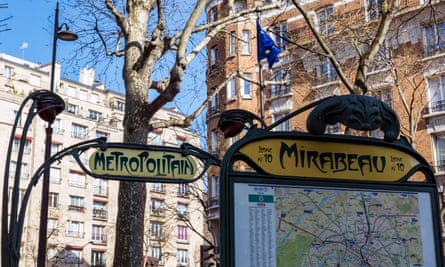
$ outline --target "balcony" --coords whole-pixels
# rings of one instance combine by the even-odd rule
[[[165,217],[165,210],[162,208],[158,208],[156,209],[151,209],[150,214],[154,216]]]
[[[437,174],[445,174],[445,160],[440,160],[442,161],[435,161],[431,163],[434,171]]]
[[[217,197],[212,197],[208,199],[208,208],[220,207],[219,206],[219,196],[215,196]]]
[[[93,208],[93,212],[92,215],[94,219],[106,220],[107,218],[107,210],[102,208]]]
[[[107,243],[107,239],[105,235],[101,236],[97,236],[92,238],[92,242],[95,244],[105,244]]]
[[[106,197],[108,196],[108,191],[106,186],[94,186],[94,195]]]
[[[208,117],[209,117],[219,114],[221,111],[219,106],[210,106],[208,109]]]
[[[435,101],[430,103],[429,107],[426,107],[424,110],[424,114],[428,114],[437,112],[441,112],[445,111],[445,100],[441,100],[439,101]]]
[[[72,237],[83,238],[84,236],[84,232],[79,231],[75,231],[69,230],[67,231],[66,232],[66,236]]]
[[[69,211],[84,212],[84,209],[86,209],[82,206],[73,205],[69,205],[68,208]]]

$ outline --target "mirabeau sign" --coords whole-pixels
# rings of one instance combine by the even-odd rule
[[[118,177],[130,177],[151,178],[174,179],[191,180],[195,178],[197,171],[197,165],[194,159],[189,156],[183,156],[180,152],[170,151],[163,151],[135,149],[121,148],[108,148],[105,150],[97,150],[89,157],[89,166],[92,173],[99,175],[108,175]]]
[[[274,138],[254,141],[243,146],[240,151],[254,162],[267,173],[280,176],[290,176],[343,179],[350,179],[367,181],[388,182],[394,182],[399,180],[407,174],[415,166],[419,164],[418,160],[409,154],[391,147],[360,144],[323,141]]]

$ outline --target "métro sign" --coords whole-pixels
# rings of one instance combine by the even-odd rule
[[[420,164],[419,160],[410,154],[391,147],[377,146],[371,143],[353,144],[355,143],[342,143],[337,140],[330,141],[316,140],[298,139],[298,137],[291,138],[272,138],[264,139],[251,142],[240,148],[240,152],[246,156],[265,172],[272,175],[285,176],[293,176],[323,178],[348,179],[352,179],[365,181],[388,182],[395,182],[406,176],[411,169]]]
[[[244,137],[230,147],[222,161],[220,178],[222,195],[220,204],[221,232],[221,265],[234,267],[257,266],[279,267],[286,266],[443,266],[443,256],[440,227],[437,187],[434,183],[434,174],[425,159],[401,139],[389,142],[373,138],[341,135],[316,135],[300,132],[268,132],[262,129],[251,128]],[[408,180],[417,173],[427,181],[421,183]],[[241,161],[250,167],[247,172],[233,166]]]
[[[107,176],[117,179],[121,178],[133,180],[146,181],[154,180],[165,182],[169,180],[172,182],[190,182],[196,179],[198,172],[198,167],[195,160],[192,156],[183,154],[179,148],[162,147],[154,146],[142,146],[139,148],[109,147],[104,150],[97,150],[89,157],[89,167],[92,174],[102,177]]]

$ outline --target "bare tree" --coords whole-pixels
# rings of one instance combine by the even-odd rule
[[[0,17],[0,33],[3,32],[11,30],[11,28],[9,28],[7,23],[12,17],[13,16],[10,16],[6,17]],[[4,9],[8,8],[8,4],[6,3],[0,3],[0,9]]]
[[[326,35],[314,21],[315,13],[304,5],[305,1],[292,0],[293,4],[303,17],[306,26],[299,31],[310,32],[309,37],[289,40],[294,54],[300,56],[303,61],[316,58],[323,58],[329,60],[342,84],[342,88],[353,94],[365,94],[378,96],[381,90],[376,84],[388,86],[394,92],[392,101],[402,108],[398,110],[402,121],[401,128],[402,134],[407,137],[409,142],[415,147],[419,127],[424,127],[422,118],[424,109],[428,106],[428,101],[424,73],[432,64],[417,60],[423,57],[422,50],[402,51],[406,48],[390,47],[393,43],[399,44],[410,31],[414,31],[412,23],[424,17],[430,17],[433,21],[441,11],[429,1],[422,5],[417,5],[414,9],[409,3],[396,0],[386,0],[380,1],[371,9],[359,5],[357,9],[337,11],[328,19],[332,31]],[[366,12],[375,16],[365,19]],[[307,73],[303,73],[298,77],[305,77]],[[309,81],[314,77],[306,77]]]
[[[108,0],[99,2],[94,0],[84,0],[80,5],[79,1],[72,1],[72,12],[78,11],[70,23],[76,23],[78,28],[84,30],[79,32],[81,45],[80,49],[75,56],[75,60],[89,59],[92,65],[106,58],[122,58],[122,78],[125,86],[126,104],[124,119],[124,133],[123,142],[130,143],[147,144],[147,134],[153,129],[172,126],[187,127],[191,125],[192,120],[198,116],[205,106],[204,101],[198,109],[183,120],[153,121],[153,115],[160,109],[174,100],[183,89],[183,80],[189,66],[202,52],[211,38],[215,36],[227,25],[236,21],[251,20],[250,14],[264,10],[275,8],[279,5],[274,4],[254,9],[250,9],[234,14],[233,2],[229,3],[229,12],[225,18],[216,22],[206,23],[203,18],[206,0],[191,1],[185,5],[183,1],[139,0],[116,1]],[[114,261],[113,266],[142,266],[143,260],[144,216],[146,197],[146,185],[133,182],[120,182],[118,199],[119,205],[117,218]],[[148,102],[148,95],[156,95],[152,100]]]

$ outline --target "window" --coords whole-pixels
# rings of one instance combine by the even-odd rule
[[[158,132],[152,131],[153,132],[149,132],[148,137],[148,143],[152,145],[162,145],[163,141],[162,140],[162,131]]]
[[[432,55],[437,52],[440,52],[445,49],[445,21],[440,23],[435,24],[425,27],[424,33],[425,32],[424,40],[425,46],[425,51],[426,55]]]
[[[48,222],[47,227],[48,231],[48,235],[53,235],[57,234],[58,221],[57,219],[49,218],[48,217]]]
[[[71,195],[69,197],[69,210],[72,211],[84,211],[84,197]]]
[[[219,198],[219,191],[220,185],[219,180],[220,182],[219,176],[214,176],[216,175],[212,176],[211,185],[211,197],[214,198]]]
[[[176,143],[177,147],[180,147],[187,139],[188,138],[184,135],[178,134],[176,136]]]
[[[51,155],[53,155],[63,150],[63,144],[53,141],[51,145]]]
[[[97,94],[93,93],[94,94],[91,94],[90,98],[90,102],[93,103],[99,103],[99,96]]]
[[[88,97],[88,92],[84,90],[80,90],[79,93],[79,99],[82,100],[86,101]]]
[[[318,85],[334,81],[336,80],[337,76],[336,69],[335,71],[334,67],[327,57],[320,56],[322,57],[319,58],[319,62],[316,68],[316,80]]]
[[[78,249],[67,248],[63,251],[65,251],[65,253],[63,257],[65,263],[77,264],[81,264],[82,262],[82,250]]]
[[[210,102],[210,105],[209,114],[212,115],[219,113],[219,94],[216,94]]]
[[[109,133],[104,132],[100,131],[97,131],[96,129],[96,138],[104,137],[109,138]]]
[[[66,225],[67,232],[66,235],[72,237],[76,237],[83,238],[84,232],[84,223],[79,221],[68,221]]]
[[[228,82],[226,86],[227,101],[237,100],[236,99],[236,76],[233,76]]]
[[[73,123],[71,129],[71,137],[77,138],[84,139],[87,137],[87,128],[88,127]]]
[[[155,239],[160,239],[164,237],[163,227],[163,223],[155,221],[150,221],[150,238]]]
[[[445,135],[436,135],[438,136],[434,136],[435,159],[436,161],[434,165],[436,166],[436,171],[442,172],[445,171]]]
[[[106,227],[101,225],[94,225],[93,223],[92,228],[92,236],[91,238],[93,242],[105,243],[107,239],[106,238]]]
[[[166,191],[164,189],[164,184],[162,183],[151,183],[151,191],[158,192],[162,192]]]
[[[59,194],[54,192],[50,192],[49,195],[49,204],[48,202],[49,207],[54,208],[58,208],[59,204]]]
[[[236,54],[237,43],[237,39],[236,32],[234,31],[230,33],[229,40],[229,56],[235,56]]]
[[[25,123],[25,119],[22,119],[27,117],[27,115],[26,114],[22,114],[25,116],[19,116],[20,114],[18,114],[18,111],[14,111],[13,116],[13,122],[14,124],[15,120],[18,115],[19,117],[18,119],[17,126],[19,127],[23,127]]]
[[[150,246],[150,250],[149,255],[152,257],[158,259],[161,263],[162,259],[162,252],[161,247],[155,246]]]
[[[154,199],[152,198],[151,200],[150,211],[152,215],[163,216],[164,214],[164,201],[159,199]]]
[[[240,92],[242,97],[245,98],[252,98],[252,91],[251,84],[250,80],[252,80],[252,74],[248,73],[245,73],[244,75],[246,79],[241,79],[240,84]]]
[[[274,34],[274,40],[276,44],[282,51],[286,49],[288,42],[289,37],[288,36],[288,27],[286,22],[285,22],[277,25],[273,26],[272,30]]]
[[[378,18],[381,17],[382,12],[381,8],[382,0],[366,0],[366,10],[367,20],[373,20]]]
[[[211,131],[210,142],[211,140],[211,153],[213,154],[217,154],[218,152],[218,144],[219,140],[218,135],[218,129],[217,131],[216,129]]]
[[[332,6],[330,6],[325,8],[318,11],[317,14],[318,26],[318,30],[320,34],[327,35],[333,32],[333,25],[330,24],[333,20],[333,12],[334,10]]]
[[[102,113],[97,111],[92,110],[88,110],[88,118],[98,121],[101,121],[102,119]]]
[[[21,138],[20,136],[16,136],[15,138],[14,136],[12,150],[15,151],[19,151],[20,146]],[[24,153],[30,153],[31,149],[31,138],[28,138],[28,136],[25,140],[24,149]]]
[[[177,240],[182,241],[188,241],[188,235],[187,228],[186,226],[178,225],[177,228]]]
[[[251,32],[248,30],[243,30],[242,32],[242,36],[241,51],[242,55],[249,55],[252,53],[251,40]]]
[[[28,163],[26,163],[22,162],[20,170],[20,178],[23,179],[28,179],[29,173],[29,167]],[[9,175],[10,177],[14,177],[16,172],[17,164],[15,161],[10,161],[9,166]]]
[[[177,215],[181,218],[187,218],[189,215],[188,209],[188,205],[187,204],[179,203],[177,205]]]
[[[374,97],[380,100],[386,104],[391,107],[393,107],[392,95],[392,91],[391,88],[386,89],[374,90],[373,93]]]
[[[4,77],[7,79],[11,79],[14,73],[14,72],[13,68],[9,66],[5,66],[4,69]]]
[[[70,86],[68,86],[67,91],[67,95],[71,97],[75,97],[76,95],[76,89],[74,87]]]
[[[50,181],[51,183],[60,184],[61,180],[61,170],[58,168],[51,167],[50,170]]]
[[[382,44],[379,50],[373,59],[368,69],[368,72],[373,72],[378,71],[384,69],[388,67],[388,60],[389,60],[391,56],[391,52],[387,45],[386,39]]]
[[[77,114],[78,112],[78,106],[73,104],[68,103],[67,107],[67,111],[72,114]]]
[[[20,203],[22,201],[25,193],[25,189],[19,189],[19,193],[18,191],[19,196],[18,198]],[[13,187],[11,186],[7,189],[9,189],[9,193],[8,198],[9,196],[9,201],[12,202],[12,195]]]
[[[177,264],[180,265],[187,265],[188,259],[188,251],[184,249],[178,249],[177,252],[176,256]]]
[[[95,178],[94,181],[94,194],[97,195],[103,196],[107,196],[107,191],[108,193],[107,186],[107,181],[103,179],[99,179]]]
[[[274,131],[289,131],[291,127],[290,126],[290,120],[287,120],[283,122],[276,127],[275,126]],[[274,114],[273,117],[273,122],[275,122],[281,119],[288,114],[283,113],[281,114]]]
[[[118,99],[115,103],[116,109],[120,111],[124,111],[125,109],[125,103],[121,101],[118,101]]]
[[[235,0],[234,4],[235,10],[236,13],[241,12],[241,11],[246,9],[246,1],[244,0]]]
[[[91,252],[91,266],[106,266],[106,256],[105,252],[101,251],[97,251],[93,250]]]
[[[208,18],[209,22],[214,22],[218,20],[218,11],[216,6],[214,7],[209,10],[209,14]]]
[[[85,187],[85,178],[86,180],[85,174],[75,171],[74,172],[73,170],[69,172],[68,180],[68,184],[71,186],[83,188]]]
[[[444,111],[445,109],[445,76],[438,76],[440,77],[435,77],[429,80],[428,87],[430,111],[433,112]]]
[[[106,219],[107,217],[107,203],[105,202],[97,201],[93,201],[93,218],[99,218]]]
[[[210,69],[213,70],[211,71],[216,70],[218,61],[218,48],[215,46],[210,49]]]
[[[181,196],[185,196],[187,195],[189,191],[189,187],[188,184],[187,184],[182,183],[178,184],[178,195]]]
[[[61,119],[56,118],[53,123],[52,125],[53,129],[53,132],[56,134],[63,134],[64,132],[63,125],[62,127]]]
[[[30,85],[33,86],[37,87],[41,87],[41,77],[34,74],[30,74]]]
[[[286,95],[289,93],[289,82],[290,84],[289,77],[289,73],[287,70],[281,69],[275,69],[272,78],[273,83],[271,86],[271,97],[276,97]]]

